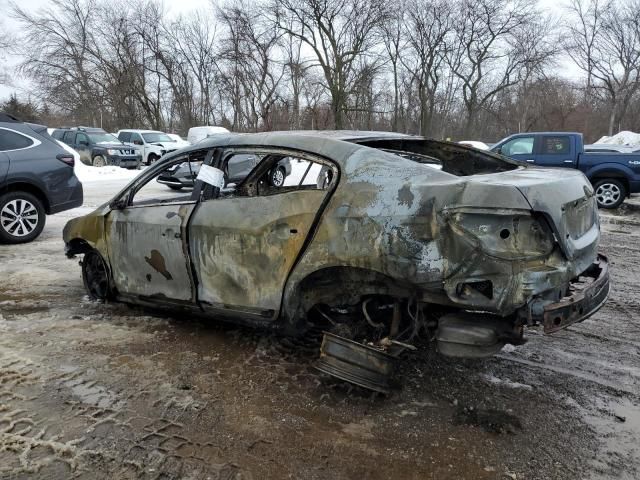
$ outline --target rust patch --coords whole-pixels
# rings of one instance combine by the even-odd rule
[[[160,253],[159,251],[154,249],[155,250],[151,250],[150,257],[145,256],[145,260],[148,264],[162,275],[168,280],[172,280],[173,278],[170,272],[167,271],[164,257]]]

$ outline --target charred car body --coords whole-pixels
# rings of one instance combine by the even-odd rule
[[[321,349],[320,370],[378,391],[386,391],[388,375],[399,353],[420,337],[434,340],[441,354],[460,357],[492,356],[507,343],[522,344],[524,327],[541,323],[548,334],[592,315],[605,301],[609,291],[607,260],[597,252],[600,230],[593,189],[581,172],[530,167],[500,156],[451,143],[378,132],[301,132],[219,136],[167,157],[132,182],[110,202],[89,215],[70,221],[63,232],[68,256],[83,254],[82,274],[90,296],[148,305],[163,305],[299,334],[319,329],[327,331]],[[173,166],[186,161],[201,169],[192,192],[167,198],[143,194],[148,185]],[[223,178],[226,165],[237,155],[258,155],[262,159],[241,183],[226,189]],[[297,170],[283,187],[272,187],[268,172],[284,159],[297,160]]]

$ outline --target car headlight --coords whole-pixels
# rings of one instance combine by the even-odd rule
[[[107,154],[110,155],[119,155],[119,150],[115,149],[107,149]]]
[[[503,215],[488,213],[454,213],[451,224],[456,232],[469,239],[474,239],[485,253],[491,256],[507,259],[528,258],[546,256],[553,250],[554,244],[553,234],[544,219],[525,214],[507,214]]]

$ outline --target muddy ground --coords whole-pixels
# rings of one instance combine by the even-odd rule
[[[42,236],[32,244],[0,248],[0,479],[42,478],[121,479],[254,479],[279,478],[525,479],[640,478],[640,252],[640,207],[603,215],[602,249],[612,262],[612,295],[606,306],[591,319],[549,337],[530,329],[526,346],[505,349],[496,357],[482,361],[454,361],[425,350],[406,358],[398,377],[400,387],[386,398],[325,378],[314,370],[315,346],[228,325],[174,317],[117,304],[99,305],[85,298],[77,261],[64,258],[60,232],[66,220],[87,209],[51,216]]]

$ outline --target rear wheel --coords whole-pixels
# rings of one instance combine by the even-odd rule
[[[94,167],[103,167],[107,165],[107,161],[106,160],[103,156],[99,155],[98,155],[94,157],[92,163]]]
[[[103,302],[111,298],[112,294],[107,266],[101,255],[96,250],[91,250],[85,254],[82,263],[82,277],[85,288],[89,297],[93,300],[97,300]]]
[[[614,209],[620,206],[623,202],[626,196],[626,190],[622,182],[615,179],[604,179],[596,182],[594,186],[595,194],[598,206],[598,207],[608,209]]]
[[[10,192],[0,196],[0,242],[13,244],[30,242],[38,237],[44,227],[46,219],[45,211],[41,201],[31,193],[25,192]]]

